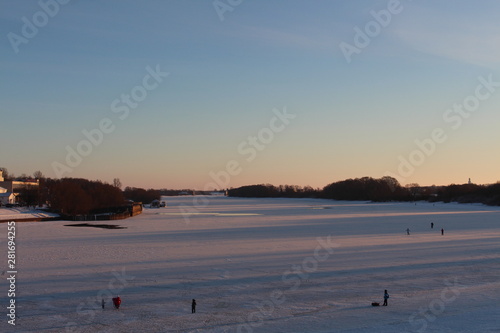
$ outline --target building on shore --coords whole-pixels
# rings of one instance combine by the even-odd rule
[[[15,203],[16,196],[15,194],[11,192],[7,192],[7,189],[0,187],[0,205],[4,205],[11,204]]]
[[[27,187],[39,187],[39,180],[32,179],[20,180],[5,180],[3,176],[3,170],[0,170],[0,203],[5,204],[12,204],[16,203],[20,190]]]

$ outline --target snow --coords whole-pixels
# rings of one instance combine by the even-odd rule
[[[8,208],[2,207],[0,210],[0,221],[6,221],[30,219],[47,218],[59,217],[59,215],[54,213],[47,212],[43,210],[34,209],[25,207],[15,208]]]
[[[342,202],[314,199],[256,199],[213,197],[166,197],[167,208],[146,209],[141,215],[126,220],[105,222],[128,227],[121,230],[64,226],[70,221],[16,223],[17,267],[16,301],[18,318],[14,329],[3,316],[0,332],[496,332],[500,332],[500,208],[475,205],[416,203],[380,203]],[[390,293],[389,306],[371,307],[371,301],[382,302],[384,289]],[[111,297],[119,294],[123,301],[120,310],[112,309]],[[191,314],[191,301],[197,300],[197,314]],[[1,224],[1,240],[7,237],[6,224]],[[1,289],[8,290],[4,270]],[[187,220],[180,212],[187,210],[193,212]],[[1,304],[7,304],[6,292],[2,292]],[[99,308],[102,296],[106,301],[106,309]],[[408,227],[412,235],[405,235]]]

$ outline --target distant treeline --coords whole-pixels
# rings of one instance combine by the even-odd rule
[[[411,184],[403,188],[394,177],[383,177],[379,179],[368,177],[343,180],[329,184],[322,189],[314,189],[309,186],[303,187],[292,185],[284,185],[276,186],[268,184],[252,185],[229,189],[227,192],[228,196],[237,197],[273,197],[306,198],[322,198],[338,200],[363,201],[385,202],[390,201],[412,201],[419,200],[468,203],[483,203],[489,205],[500,205],[500,183],[489,185],[480,185],[472,184],[441,186],[432,186],[422,187],[417,184]]]
[[[294,185],[286,185],[274,186],[270,184],[261,184],[259,185],[253,185],[245,186],[237,188],[232,188],[227,191],[227,195],[233,197],[280,197],[299,198],[310,197],[312,198],[319,197],[320,189],[314,189],[310,186],[302,187]]]
[[[151,203],[154,200],[160,200],[161,196],[161,192],[158,190],[150,189],[146,190],[142,188],[128,187],[126,187],[123,193],[124,197],[128,200],[131,200],[137,202],[141,202],[147,204]]]
[[[161,189],[160,192],[162,196],[172,196],[187,195],[191,195],[195,192],[194,191],[193,189],[183,189],[179,190],[173,189]]]
[[[375,179],[370,177],[362,177],[364,178],[351,179],[335,182],[324,187],[320,194],[320,197],[338,200],[348,200],[379,201],[393,201],[391,200],[401,201],[412,200],[411,194],[407,189],[403,188],[395,178],[389,177],[383,177],[379,179]]]
[[[160,194],[163,196],[174,196],[195,195],[211,195],[215,192],[217,192],[221,194],[225,192],[223,191],[203,191],[191,189],[160,189]]]
[[[428,198],[429,201],[457,202],[462,203],[483,203],[487,205],[491,205],[500,206],[500,183],[489,185],[478,185],[474,184],[454,185],[445,186],[440,188],[436,196]]]

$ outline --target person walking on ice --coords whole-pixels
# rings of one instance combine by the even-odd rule
[[[441,235],[444,235],[444,229],[442,227],[441,231]]]
[[[433,221],[432,223],[431,221],[431,229],[433,229],[434,225]]]
[[[195,299],[192,299],[192,313],[195,313],[196,311],[196,303]]]
[[[408,228],[406,229],[407,235],[410,235],[410,229]]]
[[[384,293],[384,301],[383,306],[387,306],[388,305],[387,302],[390,296],[389,295],[387,290],[385,290]]]

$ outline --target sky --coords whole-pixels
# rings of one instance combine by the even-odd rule
[[[467,183],[488,184],[500,181],[500,130],[500,26],[498,22],[499,2],[491,0],[471,1],[394,0],[386,1],[227,0],[205,1],[145,1],[115,0],[105,1],[51,0],[29,1],[4,0],[0,1],[0,74],[0,165],[15,175],[30,174],[38,170],[50,178],[77,177],[111,182],[118,177],[124,186],[151,188],[224,188],[263,183],[320,187],[347,178],[392,176],[403,184],[442,185]]]

